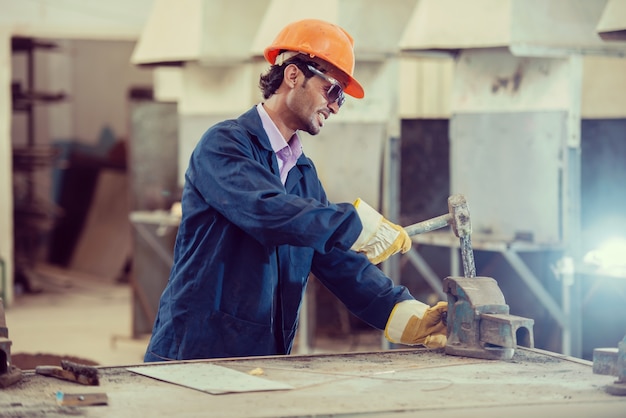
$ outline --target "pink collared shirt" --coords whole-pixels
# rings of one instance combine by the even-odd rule
[[[301,140],[295,132],[288,143],[284,138],[276,126],[263,107],[262,103],[258,103],[257,107],[262,123],[263,127],[269,138],[272,148],[276,154],[280,172],[280,179],[284,186],[289,170],[295,166],[298,159],[303,153]]]

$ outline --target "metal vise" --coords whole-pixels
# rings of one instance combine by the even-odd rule
[[[22,374],[20,369],[12,365],[11,358],[10,349],[12,342],[8,338],[8,329],[6,325],[4,306],[1,298],[0,301],[0,388],[5,388],[21,380]]]
[[[445,350],[447,354],[494,360],[506,360],[511,359],[517,346],[534,347],[533,327],[534,320],[509,314],[509,307],[505,302],[504,297],[495,280],[489,277],[448,277],[442,282],[448,300],[447,323],[447,332],[448,338]]]
[[[460,240],[460,249],[463,263],[464,277],[448,277],[442,282],[448,301],[447,320],[447,342],[445,350],[447,354],[478,358],[506,360],[512,358],[516,345],[534,347],[533,320],[509,314],[509,306],[505,304],[505,299],[495,280],[488,277],[475,277],[476,272],[471,241],[471,227],[469,210],[465,197],[459,194],[448,197],[448,213],[404,228],[409,236],[427,232],[450,225],[454,233]]]

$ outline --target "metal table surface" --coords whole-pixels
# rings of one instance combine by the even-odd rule
[[[443,350],[407,349],[373,352],[242,358],[132,365],[147,370],[163,364],[181,365],[191,377],[200,364],[209,363],[247,374],[252,370],[263,371],[262,378],[291,385],[294,389],[221,394],[216,395],[159,380],[129,371],[127,366],[99,367],[100,386],[86,386],[25,371],[21,381],[0,391],[0,417],[74,416],[113,417],[163,416],[172,417],[296,417],[328,416],[406,417],[410,416],[465,417],[596,417],[601,418],[626,417],[626,397],[614,396],[605,392],[604,388],[615,381],[615,377],[593,374],[591,362],[539,350],[518,348],[510,361],[492,361],[446,355]],[[58,406],[55,394],[59,391],[68,394],[107,393],[107,405],[81,406]]]

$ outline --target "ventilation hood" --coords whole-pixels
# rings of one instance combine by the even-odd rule
[[[355,54],[357,60],[379,60],[399,51],[398,42],[418,0],[319,0],[313,3],[309,0],[273,0],[269,6],[253,43],[251,52],[252,56],[262,57],[264,48],[271,43],[280,29],[290,22],[307,18],[321,19],[337,24],[346,30],[355,40]]]
[[[131,57],[131,63],[138,65],[179,65],[185,62],[194,61],[210,64],[223,64],[248,60],[250,47],[270,0],[155,0],[152,10]]]
[[[604,9],[600,20],[597,27],[597,32],[602,39],[606,41],[626,41],[626,0],[609,0]]]
[[[196,61],[206,64],[221,64],[248,60],[253,57],[262,57],[264,48],[271,43],[280,29],[290,22],[306,18],[316,18],[339,24],[355,38],[355,52],[359,60],[372,58],[379,59],[399,51],[398,42],[418,0],[323,0],[312,3],[307,0],[156,0],[131,58],[132,63],[138,65],[180,65],[188,61]]]
[[[514,55],[527,56],[562,56],[573,53],[625,56],[626,52],[626,43],[607,43],[597,34],[596,27],[607,5],[607,0],[471,0],[419,0],[415,8],[400,42],[401,51],[417,53],[440,51],[453,53],[461,49],[475,48],[508,47]]]

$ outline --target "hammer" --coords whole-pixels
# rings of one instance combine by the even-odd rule
[[[465,277],[470,278],[475,277],[476,273],[472,248],[471,243],[471,226],[468,206],[465,197],[459,194],[449,196],[448,201],[448,207],[449,213],[427,220],[413,224],[404,228],[408,235],[411,236],[439,229],[450,225],[456,236],[460,238],[460,246]]]
[[[85,385],[99,385],[99,379],[98,370],[96,367],[75,363],[68,360],[61,360],[61,367],[44,365],[36,366],[35,371],[39,375],[49,376],[78,383]]]

